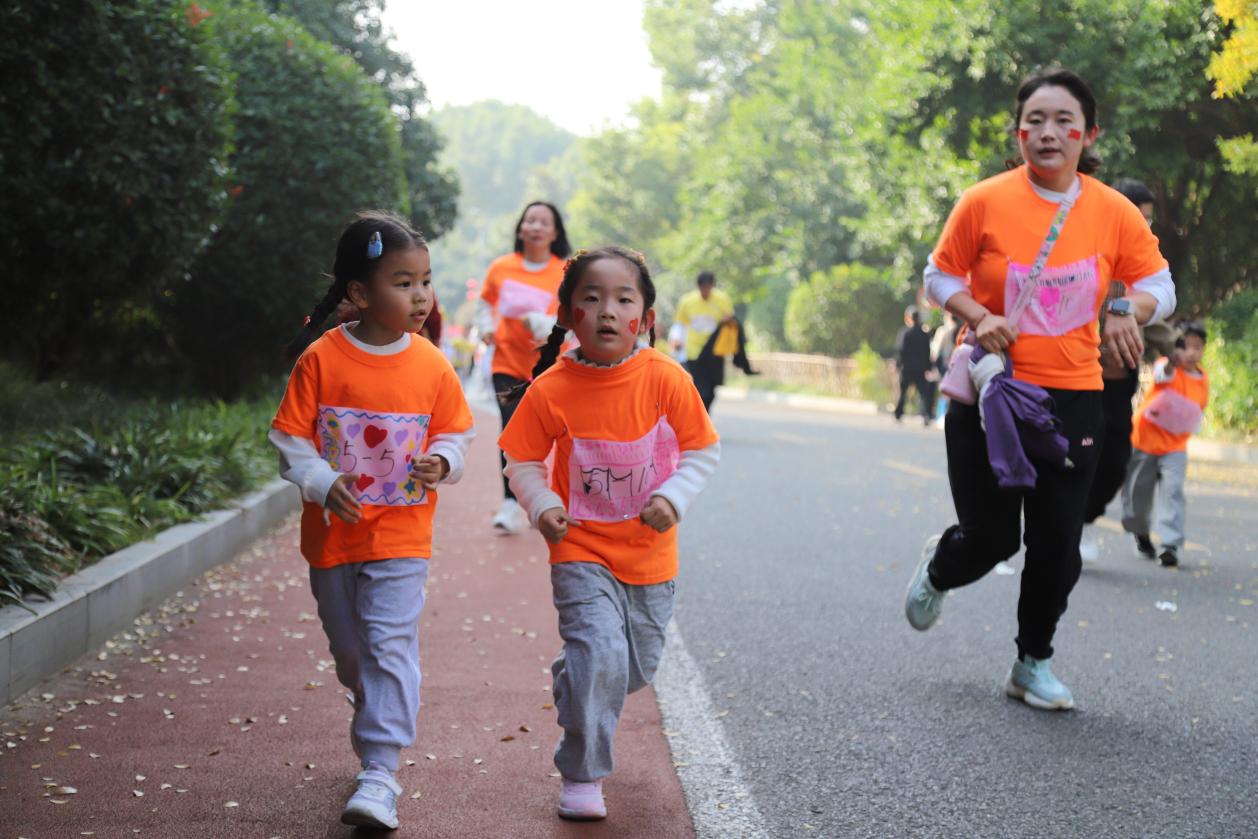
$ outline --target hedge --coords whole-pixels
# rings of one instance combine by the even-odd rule
[[[42,0],[7,4],[0,36],[0,203],[0,242],[6,262],[2,281],[6,307],[20,316],[9,319],[1,339],[9,355],[23,358],[42,377],[69,366],[104,369],[116,365],[161,336],[153,305],[164,285],[184,274],[224,210],[233,103],[226,58],[214,35],[214,21],[191,16],[187,1]]]

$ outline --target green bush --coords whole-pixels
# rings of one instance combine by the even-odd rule
[[[171,525],[216,508],[274,475],[274,457],[264,437],[275,400],[271,397],[253,404],[102,400],[94,388],[58,383],[36,385],[0,364],[0,418],[6,422],[7,445],[0,459],[0,604],[34,594],[50,595],[60,577],[87,562],[125,547]]]
[[[0,244],[6,256],[2,287],[7,309],[20,315],[7,320],[2,339],[9,354],[23,357],[43,378],[62,368],[106,369],[160,338],[152,306],[165,284],[183,275],[221,216],[224,207],[232,105],[228,65],[215,37],[215,20],[189,17],[186,1],[136,0],[129,2],[47,0],[7,4],[0,36],[0,225]]]
[[[1207,410],[1207,431],[1253,436],[1258,434],[1258,291],[1249,291],[1237,295],[1218,308],[1207,324],[1209,335],[1203,365],[1210,379],[1210,400]]]
[[[857,386],[862,398],[881,406],[887,404],[892,398],[892,388],[887,369],[887,364],[883,357],[866,342],[862,341],[860,347],[853,355],[856,366],[854,376]]]
[[[852,354],[865,342],[876,351],[888,353],[893,349],[895,335],[902,321],[903,307],[893,289],[891,279],[878,269],[859,264],[838,265],[825,272],[819,272],[791,291],[785,314],[786,337],[796,351],[842,357]]]
[[[284,368],[279,350],[301,327],[302,320],[328,286],[322,273],[330,267],[339,230],[359,207],[382,207],[408,214],[398,123],[381,91],[351,59],[316,39],[295,20],[269,15],[243,2],[223,6],[216,17],[219,34],[237,74],[236,152],[232,157],[234,198],[225,221],[184,282],[175,287],[172,317],[179,346],[190,360],[198,384],[223,397],[236,397],[262,378]]]

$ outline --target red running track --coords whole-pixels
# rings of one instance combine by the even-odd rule
[[[338,815],[358,767],[348,742],[349,707],[335,678],[298,548],[295,517],[242,555],[192,584],[125,634],[0,711],[0,839],[65,839],[80,836],[179,839],[301,839],[381,835],[342,826]],[[602,823],[566,823],[554,816],[558,787],[551,755],[558,733],[550,692],[549,665],[559,646],[543,541],[535,531],[512,537],[496,536],[487,524],[500,499],[495,418],[483,414],[464,481],[443,491],[437,518],[436,546],[420,637],[424,678],[417,744],[403,754],[399,837],[601,837],[694,837],[694,833],[651,690],[629,697],[617,740],[617,771],[604,783],[610,817]]]

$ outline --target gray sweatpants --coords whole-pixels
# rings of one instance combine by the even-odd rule
[[[565,645],[552,665],[554,701],[563,732],[553,759],[562,776],[572,781],[591,782],[611,774],[614,764],[612,753],[613,739],[626,696],[650,683],[658,666],[663,650],[666,625],[672,616],[675,586],[672,581],[651,585],[630,585],[617,580],[607,568],[595,563],[568,562],[551,565],[553,600],[559,615],[559,631]]]
[[[351,743],[364,768],[373,761],[396,773],[401,749],[414,743],[420,700],[421,673],[419,664],[418,621],[424,602],[429,561],[422,558],[399,558],[347,564],[326,569],[310,568],[311,585],[340,683],[353,692],[356,710],[351,725]]]
[[[1185,450],[1158,456],[1134,448],[1122,490],[1123,527],[1127,532],[1149,535],[1159,481],[1161,486],[1162,505],[1157,530],[1162,546],[1180,550],[1185,541],[1186,500],[1184,490],[1188,458]]]

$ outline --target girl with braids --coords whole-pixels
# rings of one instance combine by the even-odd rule
[[[562,733],[553,759],[562,776],[558,812],[562,818],[586,820],[606,817],[601,781],[613,770],[612,742],[625,696],[651,682],[662,653],[665,627],[671,617],[678,557],[676,525],[712,474],[719,459],[719,439],[690,376],[676,361],[639,342],[647,334],[654,344],[655,289],[642,256],[615,246],[577,253],[566,265],[559,293],[557,320],[515,412],[498,441],[507,458],[506,474],[530,521],[550,543],[551,582],[564,646],[552,666],[554,700]],[[579,345],[558,357],[568,329],[574,332]],[[553,475],[548,485],[546,459],[554,452]]]
[[[517,404],[520,387],[528,378],[538,359],[538,346],[553,329],[557,306],[556,291],[562,279],[565,260],[571,252],[561,214],[553,204],[537,201],[526,206],[516,225],[513,252],[494,260],[485,276],[475,320],[484,341],[493,348],[491,370],[503,427],[507,425]],[[519,533],[526,528],[525,515],[504,477],[504,501],[491,522],[494,527],[508,534]]]
[[[354,711],[349,740],[362,765],[356,789],[341,814],[345,824],[391,829],[397,827],[396,798],[402,790],[394,779],[401,749],[414,743],[419,700],[418,620],[424,601],[438,484],[458,481],[472,434],[472,418],[455,372],[441,351],[416,335],[433,305],[429,252],[422,236],[393,214],[360,212],[338,241],[331,286],[291,349],[300,352],[269,436],[281,453],[281,476],[299,486],[304,500],[300,549],[310,565],[310,581],[340,682],[349,690]],[[359,316],[312,339],[343,298],[352,302]]]

